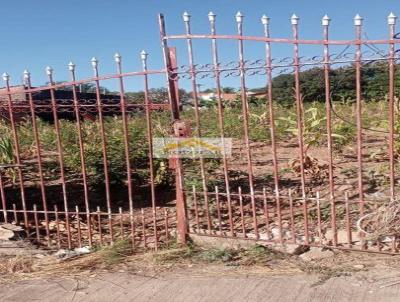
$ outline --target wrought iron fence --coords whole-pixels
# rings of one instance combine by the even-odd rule
[[[261,240],[268,242],[291,243],[378,252],[398,253],[399,245],[396,232],[386,227],[376,236],[377,224],[370,216],[382,217],[382,209],[394,209],[398,194],[395,95],[395,72],[399,57],[396,47],[399,42],[395,29],[396,17],[391,13],[388,18],[389,37],[382,40],[362,39],[362,17],[354,17],[355,40],[329,40],[330,19],[326,15],[322,20],[322,38],[318,40],[299,39],[299,18],[294,14],[290,20],[293,38],[272,38],[270,31],[270,19],[264,15],[261,19],[262,36],[245,36],[244,31],[244,16],[239,12],[235,17],[237,32],[233,35],[217,34],[215,14],[209,13],[210,32],[206,34],[192,34],[190,14],[183,13],[185,34],[167,35],[163,15],[159,19],[164,68],[157,70],[147,70],[147,53],[141,53],[143,71],[123,73],[121,55],[115,54],[116,74],[100,77],[98,61],[92,58],[94,77],[77,81],[73,62],[68,65],[71,76],[70,82],[55,84],[52,68],[46,68],[49,84],[43,87],[32,87],[29,71],[24,72],[25,85],[12,87],[8,74],[4,74],[5,88],[0,91],[0,110],[4,135],[1,142],[0,189],[4,222],[23,224],[29,238],[46,244],[70,247],[110,243],[118,239],[131,240],[133,245],[157,247],[169,241],[175,230],[180,242],[185,243],[188,234]],[[233,142],[232,159],[222,154],[221,159],[199,159],[173,158],[166,162],[153,157],[153,140],[156,136],[232,138]],[[382,110],[370,109],[362,94],[363,71],[377,63],[387,67],[387,99],[378,103]],[[354,73],[355,101],[343,105],[343,111],[338,113],[340,103],[332,97],[331,74],[334,66],[351,68]],[[317,67],[316,74],[323,82],[324,106],[309,106],[304,100],[302,89],[302,71]],[[288,105],[278,103],[273,82],[279,75],[293,75],[293,94]],[[149,89],[149,76],[165,75],[169,103],[153,104]],[[142,78],[143,102],[132,102],[126,94],[125,81],[129,78]],[[239,89],[235,100],[224,100],[223,85],[226,80],[237,81]],[[237,53],[222,54],[231,57],[225,64],[221,59],[221,44],[229,41],[237,44]],[[101,83],[111,79],[118,80],[118,94],[101,94]],[[263,58],[246,59],[246,46],[254,41],[263,52]],[[184,107],[180,101],[178,83],[180,87],[190,87],[193,102]],[[255,95],[262,96],[253,101],[249,83],[253,78],[264,83]],[[93,82],[96,90],[92,95],[83,95],[78,89],[78,85]],[[279,45],[294,53],[291,57],[273,57],[273,50]],[[198,85],[205,84],[214,94],[205,105]],[[300,54],[303,46],[314,46],[321,55],[305,57]],[[196,41],[201,41],[202,65],[195,62]],[[172,46],[177,46],[177,54],[186,53],[179,67]],[[369,176],[384,162],[388,168],[380,174]],[[365,122],[366,114],[374,121],[385,121],[387,125]],[[384,145],[386,149],[376,158],[378,149]],[[179,48],[179,41],[187,42],[184,48]],[[388,49],[384,51],[377,47],[384,45]],[[165,181],[174,186],[165,188]],[[39,100],[38,93],[46,96]],[[337,133],[341,129],[346,136]]]

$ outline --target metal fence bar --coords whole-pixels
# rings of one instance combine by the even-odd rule
[[[276,198],[276,202],[278,210],[278,217],[279,239],[282,244],[283,240],[282,228],[281,205],[280,193],[279,180],[279,172],[276,137],[275,132],[275,119],[273,98],[272,75],[272,61],[271,46],[270,42],[265,42],[266,64],[267,86],[267,97],[268,103],[267,105],[269,112],[270,131],[271,139],[272,159],[273,163],[274,183]],[[270,20],[267,16],[263,15],[261,21],[264,27],[264,34],[266,38],[270,38],[270,31],[269,20]]]
[[[326,14],[322,19],[323,32],[324,42],[324,68],[325,90],[325,97],[326,117],[327,139],[327,145],[329,157],[328,161],[329,169],[329,191],[331,202],[331,224],[333,232],[333,245],[336,246],[337,244],[337,237],[336,216],[334,194],[334,185],[333,158],[333,152],[332,147],[333,143],[332,136],[331,97],[330,78],[330,66],[329,39],[329,27],[330,19]]]
[[[148,77],[146,73],[144,76],[144,88],[145,108],[147,133],[148,149],[149,147],[148,154],[149,165],[150,177],[151,203],[152,207],[154,230],[155,230],[156,249],[158,246],[157,225],[156,216],[157,218],[156,198],[156,194],[154,180],[154,172],[153,149],[153,135],[152,120],[151,109],[150,107],[152,102],[149,96],[149,92]],[[148,54],[144,51],[142,51],[141,56],[143,71],[147,71],[147,58]]]
[[[98,66],[98,61],[96,58],[92,58],[91,62],[96,80],[95,79],[96,101],[98,112],[99,117],[100,131],[102,143],[102,148],[103,164],[105,183],[105,188],[107,208],[109,215],[109,226],[110,230],[111,242],[113,242],[113,233],[111,211],[112,213],[111,204],[110,185],[109,174],[107,150],[107,143],[105,131],[103,113],[101,97],[100,88],[100,83],[98,79],[99,75]]]
[[[18,174],[19,182],[19,186],[21,195],[21,199],[22,207],[24,211],[23,216],[24,214],[24,225],[28,233],[29,231],[28,219],[26,212],[27,209],[26,204],[26,200],[24,182],[24,178],[22,170],[22,164],[20,156],[20,147],[19,143],[18,132],[16,126],[14,115],[13,105],[12,94],[10,87],[10,78],[8,74],[4,72],[3,77],[4,82],[5,80],[7,95],[7,104],[12,131],[13,142],[15,150],[13,155],[15,158],[17,165],[16,169]]]
[[[196,127],[195,135],[200,138],[202,135],[200,119],[199,102],[198,92],[197,90],[196,69],[194,59],[192,40],[189,37],[187,40],[187,49],[189,64],[192,94],[194,102],[195,121]],[[211,232],[211,222],[209,210],[209,203],[207,191],[207,182],[205,170],[205,161],[203,157],[200,157],[199,161],[200,163],[200,169],[203,191],[203,196],[205,204],[205,213],[206,215],[208,232]],[[185,26],[185,30],[188,36],[191,34],[190,20],[190,16],[186,11],[183,15],[183,19]]]
[[[389,92],[388,96],[389,100],[389,141],[388,139],[389,144],[388,149],[389,153],[389,157],[390,177],[389,175],[390,183],[390,195],[393,202],[395,198],[395,170],[394,149],[394,145],[395,137],[394,139],[395,116],[394,112],[395,82],[395,64],[394,60],[395,50],[395,44],[393,43],[395,35],[395,26],[397,17],[391,13],[388,17],[389,33],[391,41],[389,45],[389,61],[388,59],[389,67]]]
[[[256,238],[260,237],[259,236],[258,231],[258,227],[256,211],[256,207],[254,195],[254,181],[253,170],[252,157],[250,143],[249,125],[248,116],[249,115],[248,108],[247,90],[245,76],[245,72],[244,68],[245,64],[244,57],[244,49],[243,40],[239,39],[238,40],[239,65],[240,77],[241,94],[242,108],[243,120],[244,138],[246,151],[247,161],[247,168],[249,184],[250,190],[253,220],[253,225]],[[239,11],[236,15],[237,31],[239,36],[243,36],[243,19],[244,17]]]
[[[36,121],[35,106],[33,100],[32,93],[28,92],[28,99],[30,110],[32,125],[35,144],[36,150],[36,155],[39,175],[41,195],[42,201],[42,205],[43,209],[47,209],[47,199],[46,195],[45,182],[43,172],[42,159],[41,150],[41,146],[39,136],[38,129]],[[29,89],[31,88],[31,77],[29,71],[25,70],[24,73],[24,79],[26,87]],[[45,214],[46,226],[48,223],[48,218]]]
[[[226,195],[227,199],[228,213],[230,224],[230,230],[231,236],[234,236],[234,230],[232,222],[232,215],[231,200],[230,191],[229,170],[228,163],[225,152],[225,141],[224,118],[224,109],[223,104],[221,83],[219,67],[219,61],[218,52],[217,39],[213,38],[211,41],[211,47],[212,57],[214,72],[215,84],[217,97],[218,117],[218,124],[221,140],[224,147],[224,151],[222,155],[224,179]],[[216,34],[216,15],[211,12],[208,15],[210,26],[211,34],[214,35]]]
[[[132,176],[130,155],[129,134],[129,127],[128,123],[129,123],[127,114],[126,110],[127,106],[125,98],[125,93],[124,80],[122,76],[119,76],[119,85],[120,105],[122,116],[122,125],[123,129],[124,143],[125,161],[127,177],[128,197],[128,201],[131,209],[133,202],[133,191]],[[122,74],[122,64],[121,60],[122,60],[121,56],[117,53],[113,56],[117,65],[117,73],[121,75]]]
[[[68,209],[68,197],[66,181],[65,177],[64,154],[61,136],[60,131],[60,124],[58,116],[58,111],[56,99],[55,94],[55,90],[51,88],[50,89],[51,107],[53,115],[56,137],[57,151],[60,173],[60,178],[62,189],[62,194],[65,208]],[[46,73],[48,77],[49,82],[50,86],[54,84],[53,75],[53,70],[50,66],[46,68]],[[50,241],[50,233],[49,229],[48,218],[46,218],[46,233]],[[44,208],[45,214],[45,218],[47,215],[47,208],[48,207]]]
[[[77,134],[78,134],[79,153],[81,164],[81,171],[83,183],[84,198],[85,204],[85,208],[87,212],[87,218],[88,224],[90,221],[90,214],[89,216],[90,208],[89,199],[88,184],[87,175],[85,154],[84,143],[82,132],[81,117],[76,84],[71,85],[73,97],[73,105],[75,114]],[[75,83],[76,81],[75,66],[71,61],[68,65],[68,68],[70,72],[72,82]],[[68,230],[70,228],[70,224],[68,212],[68,205],[66,202],[64,205],[64,209],[66,213],[66,226]],[[89,227],[88,230],[89,244],[92,245],[92,236]],[[71,249],[71,235],[68,231],[68,245]]]

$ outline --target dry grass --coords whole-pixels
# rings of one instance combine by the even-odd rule
[[[398,199],[387,204],[382,205],[373,212],[364,216],[358,221],[357,225],[360,230],[365,233],[368,240],[381,240],[385,237],[394,236],[398,236],[400,233],[400,205]]]

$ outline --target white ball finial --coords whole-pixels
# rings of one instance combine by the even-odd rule
[[[75,69],[75,64],[71,61],[70,63],[69,61],[68,68],[70,71],[74,71]]]
[[[148,55],[148,53],[144,50],[142,50],[140,54],[141,58],[141,60],[145,61],[147,59]]]
[[[261,18],[261,21],[263,25],[268,25],[269,23],[270,18],[265,15],[264,14]]]
[[[331,20],[328,16],[329,15],[325,15],[322,19],[322,24],[323,26],[327,26],[329,25]]]
[[[94,56],[91,60],[91,63],[93,68],[97,68],[98,64],[98,59],[95,57]]]
[[[30,72],[29,71],[25,69],[23,73],[23,78],[26,80],[30,78]]]
[[[392,11],[387,18],[388,24],[390,25],[394,25],[396,24],[397,16],[394,15]]]
[[[242,23],[243,21],[244,16],[239,10],[235,16],[237,24],[238,23]]]
[[[297,25],[299,20],[299,16],[298,18],[295,14],[293,14],[290,20],[291,20],[291,24],[293,25]]]
[[[46,68],[46,74],[50,76],[51,75],[53,74],[53,71],[52,67],[48,66]]]
[[[116,54],[115,52],[114,59],[116,63],[120,63],[122,58],[120,54],[117,52]]]
[[[189,22],[190,20],[191,15],[187,12],[185,11],[182,16],[183,17],[183,21],[185,22]]]
[[[363,19],[358,13],[354,18],[354,25],[357,26],[361,26],[363,21]]]
[[[211,10],[208,14],[208,18],[210,22],[215,22],[216,17],[216,13],[215,15]]]

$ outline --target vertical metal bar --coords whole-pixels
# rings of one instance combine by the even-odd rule
[[[119,214],[120,230],[120,235],[122,241],[124,237],[123,217],[123,214],[122,209],[123,208],[119,207]]]
[[[130,218],[131,234],[131,239],[132,247],[132,251],[135,247],[135,225],[133,213],[133,210],[130,210],[129,214]]]
[[[266,193],[266,189],[267,188],[263,187],[263,197],[264,209],[264,213],[266,229],[266,234],[268,239],[271,239],[270,234],[270,230],[269,232],[270,227],[269,220],[269,212],[267,198]]]
[[[281,208],[281,204],[279,186],[279,174],[277,150],[276,144],[275,125],[275,118],[273,102],[272,72],[272,66],[271,45],[269,41],[265,42],[266,64],[267,86],[268,107],[270,124],[271,145],[272,153],[273,167],[275,192],[277,208],[278,219],[279,237],[281,243],[283,242],[282,227]],[[264,27],[264,34],[266,38],[270,38],[269,18],[264,15],[261,19],[262,23]]]
[[[308,217],[305,184],[304,158],[305,156],[304,150],[303,121],[303,107],[301,94],[300,87],[300,62],[299,55],[298,32],[298,22],[299,18],[294,14],[291,18],[291,22],[292,26],[294,42],[294,69],[295,87],[296,109],[297,121],[298,135],[299,155],[300,163],[301,185],[303,201],[304,222],[305,231],[304,229],[305,237],[305,244],[308,245],[308,223],[307,225]]]
[[[305,244],[308,245],[309,243],[309,226],[308,211],[307,198],[303,198],[303,206],[304,228]]]
[[[166,236],[166,241],[168,245],[169,242],[169,212],[167,208],[164,208],[164,220]]]
[[[246,233],[245,222],[244,213],[243,204],[243,200],[241,187],[238,188],[239,200],[239,208],[241,217],[241,221],[242,233],[245,238],[247,237]]]
[[[289,206],[290,218],[290,222],[292,238],[293,243],[296,243],[296,231],[294,215],[293,202],[292,191],[293,190],[289,189]]]
[[[232,221],[231,195],[230,190],[229,175],[229,171],[227,159],[225,152],[225,141],[224,118],[224,110],[222,96],[221,91],[220,70],[218,54],[217,39],[212,38],[212,54],[214,74],[216,89],[217,96],[218,118],[218,125],[220,133],[221,140],[224,147],[224,151],[222,155],[223,164],[223,168],[225,187],[227,198],[228,211],[229,221]],[[210,22],[211,30],[211,35],[216,35],[216,27],[215,22],[216,16],[214,13],[210,12],[208,16]],[[234,224],[230,223],[230,230],[231,236],[234,236],[234,230],[233,225]]]
[[[62,142],[60,131],[60,125],[58,117],[57,107],[57,103],[55,95],[55,91],[54,88],[50,88],[50,91],[51,104],[53,116],[56,135],[56,140],[58,157],[60,172],[60,177],[62,189],[62,193],[64,204],[65,209],[68,209],[68,204],[67,189],[65,176],[64,157]],[[54,85],[53,74],[53,69],[47,66],[46,71],[49,81],[50,87]],[[46,228],[47,236],[49,236],[48,222],[46,222]],[[45,211],[45,218],[47,214],[47,208],[43,211]]]
[[[195,133],[198,138],[201,138],[201,126],[200,119],[199,104],[197,88],[196,70],[194,62],[192,40],[189,36],[186,40],[187,40],[187,48],[189,64],[189,71],[191,82],[192,90],[192,94],[194,102],[195,112],[195,117],[196,131]],[[205,212],[207,220],[207,227],[209,234],[211,231],[211,221],[209,212],[209,208],[208,191],[206,182],[205,165],[204,157],[200,157],[200,170],[202,182],[204,199],[205,205]],[[183,21],[184,19],[186,33],[188,36],[191,35],[190,16],[186,11],[183,15]]]
[[[79,248],[83,247],[82,246],[82,239],[81,232],[80,215],[79,208],[77,205],[75,209],[76,211],[76,218],[77,228],[77,232]]]
[[[111,239],[111,243],[113,243],[113,233],[111,211],[111,205],[110,184],[108,167],[107,148],[107,142],[105,132],[103,115],[102,108],[102,103],[100,89],[100,83],[98,77],[99,77],[98,66],[98,61],[96,58],[92,58],[91,62],[94,71],[96,91],[96,101],[98,109],[100,129],[100,133],[102,142],[103,166],[104,169],[105,183],[106,199],[108,216],[110,233]]]
[[[331,207],[331,225],[333,232],[333,245],[336,246],[337,244],[336,211],[335,211],[334,188],[333,160],[333,154],[332,127],[331,107],[330,84],[330,65],[329,40],[329,27],[330,19],[326,14],[322,19],[323,30],[324,46],[324,69],[325,91],[326,122],[327,131],[328,159],[329,183],[329,187]]]
[[[363,137],[362,126],[362,105],[361,82],[361,57],[362,55],[361,50],[362,40],[361,42],[362,22],[362,18],[357,14],[354,19],[354,24],[356,28],[356,39],[355,43],[356,47],[355,61],[356,75],[356,112],[357,134],[357,154],[358,174],[359,204],[360,217],[364,215],[364,201],[363,178],[363,166],[362,155],[363,157],[362,149],[363,145],[362,141]],[[364,238],[364,234],[360,232],[361,245],[361,249],[365,249]]]
[[[390,197],[393,202],[395,198],[395,173],[394,150],[394,140],[395,142],[394,133],[394,126],[395,116],[394,112],[395,82],[395,64],[394,60],[395,50],[394,40],[395,32],[395,26],[397,17],[391,13],[388,17],[389,31],[390,38],[389,49],[389,96],[388,94],[389,102],[389,149],[388,147],[389,155],[390,179]]]
[[[221,236],[222,234],[222,224],[221,213],[220,204],[219,191],[218,186],[215,186],[215,190],[216,206],[217,211],[218,227],[220,234]]]
[[[317,212],[317,218],[318,228],[319,244],[323,243],[322,242],[322,232],[321,215],[320,198],[320,193],[318,190],[316,194]]]
[[[141,210],[142,229],[143,237],[144,246],[146,249],[147,245],[147,242],[146,227],[144,211],[143,207]]]
[[[90,214],[89,193],[88,189],[87,176],[85,156],[84,142],[82,132],[82,127],[80,117],[80,113],[78,97],[76,84],[75,65],[71,61],[68,66],[71,76],[72,83],[73,101],[74,109],[76,120],[76,127],[78,136],[78,140],[80,156],[81,168],[83,184],[84,194],[85,207],[88,224],[88,231],[89,245],[92,246],[92,239]],[[69,222],[68,205],[64,203],[64,207],[66,214],[66,223],[68,229],[69,227]],[[68,241],[69,248],[71,248],[70,235]]]
[[[7,205],[6,194],[5,196],[4,185],[2,175],[2,169],[0,169],[0,197],[2,201],[2,207],[4,222],[7,223],[8,223],[8,218]]]
[[[21,199],[23,211],[24,219],[24,225],[28,233],[29,228],[27,215],[26,200],[24,184],[24,177],[23,177],[20,154],[20,148],[18,134],[15,121],[14,114],[13,106],[12,93],[10,87],[10,78],[8,74],[4,72],[3,77],[4,82],[5,80],[6,87],[8,106],[9,115],[11,124],[14,144],[14,154],[18,167],[16,167],[20,184]]]
[[[152,103],[149,97],[149,88],[147,70],[147,60],[148,54],[143,50],[141,53],[142,68],[145,73],[144,76],[144,88],[145,108],[147,133],[148,150],[148,154],[150,174],[150,180],[151,200],[152,208],[153,220],[156,248],[156,250],[158,246],[157,223],[156,219],[157,215],[156,200],[156,194],[154,180],[154,171],[153,148],[153,133],[152,122],[151,107]]]
[[[57,243],[57,247],[60,248],[61,246],[60,228],[59,221],[59,217],[57,205],[54,205],[55,222],[56,226],[56,231]]]
[[[169,54],[169,50],[166,36],[165,23],[163,14],[159,14],[158,18],[159,20],[159,27],[161,44],[166,75],[167,85],[167,89],[170,103],[171,107],[171,114],[172,120],[179,120],[180,117],[178,104],[176,100],[176,95],[174,95],[175,92],[171,89],[174,85],[170,82],[174,80],[172,77],[174,70],[171,69],[171,59]]]
[[[34,219],[35,224],[36,238],[37,242],[39,243],[40,240],[39,227],[38,215],[37,208],[36,204],[33,205]]]
[[[360,200],[360,212],[362,216],[364,212],[364,204],[363,181],[363,176],[362,147],[362,139],[363,135],[362,130],[362,106],[361,83],[361,47],[362,43],[361,38],[362,22],[362,18],[358,15],[354,18],[356,30],[356,39],[355,43],[356,47],[355,63],[356,71],[356,98],[357,132],[357,152],[358,174],[359,200]]]
[[[98,227],[99,237],[100,245],[103,245],[103,243],[102,229],[101,214],[100,207],[97,207],[96,214],[97,212],[97,219]]]
[[[160,36],[166,75],[168,95],[171,107],[171,116],[173,122],[179,121],[180,116],[178,100],[178,92],[175,91],[176,87],[175,83],[177,76],[173,68],[167,42],[165,27],[164,17],[161,13],[159,16],[159,22]],[[176,185],[177,222],[178,236],[178,241],[182,244],[186,244],[187,240],[188,225],[186,207],[186,200],[184,192],[184,186],[182,162],[178,157],[176,161],[175,175]],[[178,129],[174,128],[175,136],[179,133]]]
[[[350,211],[350,207],[349,203],[348,194],[349,193],[345,192],[345,210],[346,224],[348,247],[351,248],[352,246],[352,232],[351,228]]]
[[[19,224],[16,205],[15,203],[12,204],[13,212],[14,220],[16,225],[17,225]]]
[[[247,163],[247,167],[249,182],[251,200],[253,221],[254,230],[256,239],[259,239],[257,218],[256,211],[256,204],[254,194],[254,187],[252,158],[251,151],[249,134],[248,107],[247,92],[245,76],[244,46],[242,39],[238,39],[239,65],[241,87],[241,91],[242,109],[243,116],[244,138],[246,147]],[[243,16],[239,11],[236,15],[237,29],[238,35],[241,36],[243,35]]]
[[[294,42],[294,67],[295,89],[296,109],[297,119],[298,137],[299,153],[300,165],[301,183],[302,195],[304,199],[306,194],[305,189],[305,182],[304,159],[304,153],[303,120],[303,110],[301,94],[300,87],[300,78],[299,80],[300,72],[299,50],[298,37],[298,22],[299,18],[294,14],[291,18],[291,22],[292,26]]]
[[[192,189],[193,198],[195,214],[195,219],[197,231],[198,233],[200,230],[200,224],[198,208],[197,198],[197,194],[195,186],[193,184]]]
[[[126,108],[127,110],[127,106],[125,98],[125,91],[123,78],[122,73],[122,68],[121,57],[117,52],[114,57],[115,61],[117,65],[117,72],[119,75],[118,79],[119,79],[120,103],[122,118],[124,142],[125,161],[127,177],[128,195],[129,205],[130,209],[133,208],[133,191],[132,182],[131,167],[130,154],[129,135],[129,131],[128,126],[129,123]]]
[[[33,132],[36,150],[36,155],[38,167],[41,194],[42,202],[42,206],[45,211],[47,210],[47,201],[46,194],[44,177],[43,172],[42,160],[41,151],[41,147],[38,130],[36,120],[35,108],[33,100],[32,93],[28,91],[28,99],[31,117]],[[29,71],[25,70],[24,73],[24,79],[27,89],[31,89],[31,79]],[[48,218],[46,213],[45,215],[45,220],[46,226],[48,223]]]

